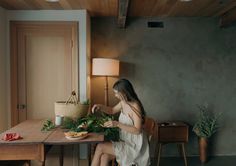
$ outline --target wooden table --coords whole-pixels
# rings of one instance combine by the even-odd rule
[[[175,143],[179,146],[181,154],[182,154],[184,158],[184,162],[185,166],[187,166],[187,162],[185,150],[185,146],[184,146],[188,141],[188,126],[186,123],[178,121],[170,121],[172,122],[167,122],[159,123],[158,126],[158,163],[157,165],[159,166],[160,164],[160,159],[162,147],[162,145],[170,143]]]
[[[88,137],[82,140],[72,141],[66,139],[64,135],[63,130],[59,128],[57,128],[51,131],[46,132],[42,132],[41,130],[44,120],[28,120],[23,122],[1,134],[0,135],[0,160],[25,160],[29,161],[32,160],[36,160],[40,161],[41,165],[44,166],[45,164],[45,159],[47,147],[53,145],[59,145],[63,146],[64,145],[72,144],[89,143],[87,144],[102,142],[104,141],[104,135],[93,133],[89,133]],[[18,132],[24,139],[7,142],[9,141],[3,141],[2,139],[5,133],[13,133]],[[63,152],[60,155],[60,165],[63,166]]]
[[[44,142],[45,145],[60,145],[60,155],[59,160],[60,166],[63,166],[64,158],[64,147],[65,145],[69,145],[74,144],[72,145],[83,143],[87,143],[89,146],[88,150],[89,154],[88,156],[90,157],[91,156],[90,152],[90,145],[94,143],[104,142],[104,135],[95,133],[89,133],[87,137],[85,139],[72,141],[65,138],[64,134],[64,130],[59,128],[53,132]],[[89,166],[91,161],[89,157]]]
[[[40,161],[41,165],[44,165],[45,157],[45,152],[44,145],[43,143],[52,132],[41,132],[40,130],[43,124],[43,120],[28,120],[8,130],[0,135],[0,160],[36,160]],[[11,141],[7,142],[8,141],[3,141],[2,139],[6,132],[7,133],[16,133],[14,132],[20,133],[20,135],[24,138],[20,140]]]

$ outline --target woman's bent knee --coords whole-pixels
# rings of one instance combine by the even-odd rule
[[[104,154],[101,156],[101,160],[106,161],[110,161],[110,155],[106,154]]]
[[[97,151],[101,153],[103,153],[103,144],[101,143],[99,143],[96,148]]]
[[[96,148],[95,154],[96,153],[100,155],[103,155],[104,153],[104,149],[105,147],[103,143],[99,143]]]

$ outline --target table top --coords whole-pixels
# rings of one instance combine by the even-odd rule
[[[103,134],[93,133],[88,133],[88,136],[86,138],[79,140],[68,140],[66,137],[65,139],[64,130],[59,128],[56,130],[51,134],[50,135],[44,142],[45,144],[54,145],[58,145],[56,144],[61,145],[73,144],[86,143],[94,143],[103,142],[104,140],[104,136]]]
[[[103,142],[104,140],[104,135],[102,134],[93,133],[89,133],[87,137],[81,140],[77,140],[73,141],[66,139],[64,134],[64,130],[60,128],[56,128],[50,131],[44,132],[46,131],[41,131],[41,129],[45,120],[27,120],[6,131],[0,134],[0,145],[13,144],[13,145],[24,144],[36,144],[41,143],[49,145],[64,145],[69,144],[90,143],[94,143]],[[2,140],[3,136],[7,133],[19,133],[23,138],[23,139],[11,141],[6,141]]]
[[[0,134],[0,145],[3,144],[30,144],[39,143],[43,143],[46,139],[53,131],[46,132],[42,132],[41,129],[43,125],[44,120],[27,120],[4,132]],[[6,141],[2,140],[3,136],[7,133],[19,133],[22,138],[23,136],[23,139],[12,141]]]

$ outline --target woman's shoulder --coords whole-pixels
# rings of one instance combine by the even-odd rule
[[[132,115],[137,114],[135,115],[140,115],[141,113],[141,109],[138,103],[136,102],[129,102],[128,104],[131,110],[132,110],[131,113]]]
[[[136,102],[130,102],[130,105],[138,110],[140,110],[140,105]]]

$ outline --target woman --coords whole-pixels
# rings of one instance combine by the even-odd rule
[[[118,127],[120,130],[120,142],[107,142],[98,144],[96,149],[92,163],[92,166],[107,166],[111,159],[116,158],[117,162],[122,166],[129,166],[133,165],[140,166],[149,166],[149,146],[147,138],[142,129],[142,125],[145,119],[145,114],[143,106],[135,92],[132,85],[128,80],[124,79],[119,79],[113,86],[113,90],[116,96],[120,101],[117,105],[113,107],[113,108],[98,104],[94,105],[91,112],[102,111],[108,114],[115,114],[120,112],[119,121],[108,121],[104,123],[104,127]]]

